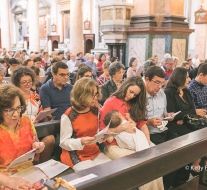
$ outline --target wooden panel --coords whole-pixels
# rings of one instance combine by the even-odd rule
[[[161,176],[163,176],[182,167],[191,162],[206,155],[207,139],[206,135],[207,133],[207,128],[202,129],[166,142],[151,148],[123,157],[95,167],[62,177],[68,181],[69,181],[83,177],[89,174],[95,174],[97,177],[75,185],[77,190],[104,190],[108,189],[113,190],[124,190],[140,186]],[[45,184],[51,189],[54,182],[52,179]],[[61,186],[58,190],[64,190]]]
[[[42,138],[46,136],[51,135],[59,134],[60,132],[60,120],[56,120],[52,121],[46,122],[35,124],[35,128],[38,136],[38,138]]]

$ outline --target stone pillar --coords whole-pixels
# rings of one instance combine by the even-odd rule
[[[29,26],[29,47],[30,51],[39,52],[40,50],[40,45],[39,28],[39,1],[37,0],[29,0],[28,2],[28,6],[29,12],[28,10]]]
[[[6,0],[2,0],[1,3],[1,34],[2,48],[6,48],[7,50],[11,50],[11,38],[10,33],[11,35],[10,28],[10,22],[11,24],[9,17],[10,19],[9,14],[9,2],[11,1]]]
[[[99,45],[99,8],[98,1],[96,0],[94,0],[95,8],[94,14],[95,20],[94,18],[95,32],[95,49],[98,49]]]
[[[82,0],[71,0],[70,3],[70,21],[71,19],[70,26],[70,51],[76,54],[79,52],[83,52],[84,48],[83,35],[83,29],[82,12]]]
[[[203,24],[196,24],[195,31],[195,53],[197,53],[200,60],[205,60],[205,59],[207,55],[207,24],[205,23]],[[199,0],[198,0],[197,5],[198,5],[197,8],[198,10],[202,5],[202,9],[207,10],[207,1]],[[195,19],[194,17],[193,19]]]

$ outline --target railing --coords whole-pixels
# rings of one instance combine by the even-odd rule
[[[114,160],[107,163],[84,170],[79,172],[64,176],[62,178],[66,179],[67,182],[77,179],[81,178],[90,174],[96,175],[96,177],[89,180],[84,181],[76,185],[75,186],[77,190],[125,190],[133,188],[138,187],[151,181],[159,177],[163,176],[184,166],[190,163],[199,158],[204,157],[207,153],[207,128],[202,129],[177,138],[148,149]],[[206,189],[205,184],[205,175],[201,175],[199,188]],[[52,186],[55,182],[51,180],[46,183],[46,185],[49,189],[53,189]],[[59,190],[64,189],[63,187],[60,187]]]

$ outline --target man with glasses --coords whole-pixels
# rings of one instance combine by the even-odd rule
[[[72,89],[72,85],[68,84],[68,80],[69,74],[68,67],[65,63],[61,62],[57,62],[52,68],[52,80],[42,85],[41,89],[40,90],[40,97],[43,109],[46,110],[57,108],[55,112],[51,114],[53,115],[51,116],[55,116],[55,119],[60,119],[62,115],[67,109],[67,108],[71,106],[70,101],[70,94]]]
[[[163,84],[165,80],[165,73],[160,67],[156,66],[151,66],[145,73],[146,96],[148,101],[147,110],[147,125],[150,132],[150,140],[156,145],[167,141],[174,138],[178,137],[179,136],[175,133],[170,132],[166,126],[160,127],[162,124],[163,118],[171,116],[174,113],[167,113],[166,108],[167,103],[166,98],[166,96],[162,89]],[[163,181],[164,183],[165,189],[169,189],[171,187],[175,177],[176,172],[173,172],[163,177]]]
[[[55,120],[59,120],[63,114],[71,105],[70,100],[70,96],[72,88],[72,85],[71,85],[67,83],[69,76],[68,66],[65,63],[61,62],[57,62],[52,68],[52,76],[53,78],[48,82],[42,85],[41,89],[40,90],[40,97],[43,109],[46,110],[57,108],[52,114],[55,118]],[[58,133],[55,138],[55,147],[54,151],[56,160],[60,160],[60,155],[62,150],[59,146],[60,142],[60,137]]]

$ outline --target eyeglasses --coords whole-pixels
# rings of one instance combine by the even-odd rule
[[[57,74],[62,77],[67,77],[65,76],[69,77],[70,74],[69,73],[65,74],[63,73],[59,73],[61,74]]]
[[[20,106],[15,109],[13,108],[3,110],[8,114],[6,115],[8,115],[12,116],[16,110],[18,112],[16,113],[21,113],[22,112],[24,107],[22,106]]]
[[[92,78],[94,76],[90,75],[85,75],[82,77]]]
[[[157,85],[161,85],[161,86],[165,84],[163,82],[151,80],[152,81]]]
[[[99,94],[99,92],[96,92],[93,96],[93,98],[97,97]]]
[[[32,81],[24,81],[19,83],[24,86],[28,85],[32,83]]]

